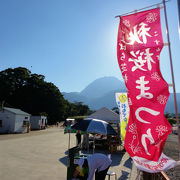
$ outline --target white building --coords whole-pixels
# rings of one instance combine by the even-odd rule
[[[30,121],[31,125],[31,129],[34,130],[36,130],[45,129],[47,124],[47,117],[45,116],[31,116]]]
[[[19,109],[4,107],[0,109],[0,133],[18,133],[27,132],[29,131],[28,127],[29,129],[30,118],[30,114],[23,111]]]

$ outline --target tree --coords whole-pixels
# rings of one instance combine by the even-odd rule
[[[1,94],[0,98],[0,102],[11,107],[19,108],[33,115],[40,115],[46,113],[48,116],[48,123],[53,124],[59,121],[64,121],[67,117],[72,116],[83,115],[87,115],[90,111],[88,106],[82,104],[82,102],[78,102],[74,104],[69,102],[65,100],[63,96],[57,87],[52,83],[45,81],[45,76],[37,74],[33,74],[27,69],[23,67],[19,67],[14,69],[9,68],[5,70],[0,72],[0,94]]]
[[[83,103],[81,102],[77,102],[73,103],[69,103],[68,108],[68,117],[77,116],[81,116],[88,115],[92,112],[87,105],[83,105]]]
[[[6,70],[0,72],[0,85],[1,83],[0,92],[1,96],[0,97],[0,101],[7,101],[8,97],[12,95],[17,89],[22,87],[26,84],[25,83],[30,76],[30,71],[25,68],[24,68],[21,67],[13,69],[9,68]]]
[[[28,69],[19,67],[19,68],[12,69],[10,68],[4,71],[0,72],[0,82],[2,86],[0,87],[0,91],[1,97],[0,101],[5,101],[5,105],[9,103],[12,107],[19,108],[33,115],[38,115],[43,112],[46,112],[48,115],[48,122],[51,124],[55,123],[56,121],[60,121],[65,119],[66,110],[65,101],[62,94],[61,94],[59,90],[54,84],[50,83],[44,81],[45,77],[42,75],[35,74],[31,74],[31,73]]]

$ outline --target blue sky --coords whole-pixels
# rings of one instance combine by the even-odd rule
[[[61,92],[79,92],[95,79],[106,76],[114,76],[122,80],[121,73],[118,66],[116,51],[117,35],[119,22],[119,18],[113,18],[117,15],[125,13],[161,2],[156,0],[135,0],[137,1],[128,0],[124,1],[120,0],[0,0],[0,71],[7,68],[24,67],[28,68],[32,73],[43,74],[48,82],[53,82],[59,88]],[[170,37],[173,61],[176,89],[177,92],[180,92],[180,82],[178,78],[180,78],[180,45],[178,31],[178,21],[177,0],[171,0],[167,5],[167,11]],[[166,81],[171,84],[171,74],[169,60],[168,48],[164,47],[160,57],[161,67],[161,71]],[[164,42],[167,42],[165,34],[164,12],[161,9],[162,27]]]

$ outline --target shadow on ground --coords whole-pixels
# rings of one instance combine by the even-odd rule
[[[59,158],[59,162],[60,162],[66,166],[67,168],[67,162],[68,156],[63,156],[65,157]]]
[[[111,154],[112,163],[111,166],[116,166],[120,165],[122,157],[123,157],[124,153],[123,150],[122,152],[112,153]],[[59,161],[65,165],[66,167],[67,165],[67,159],[68,155],[68,151],[69,150],[65,151],[65,154],[66,156],[59,159]],[[100,153],[108,155],[109,153],[109,151],[108,150],[96,149],[95,148],[94,153]],[[81,150],[81,153],[86,154],[93,154],[93,150],[91,148],[89,151]],[[127,162],[127,167],[130,168],[132,167],[132,164]]]
[[[124,154],[122,153],[118,153],[116,154],[111,154],[112,163],[111,166],[116,166],[120,165],[122,158]]]
[[[131,169],[132,169],[132,159],[130,157],[126,156],[124,156],[125,152],[122,151],[122,152],[111,153],[111,157],[112,161],[111,167],[119,166],[118,167],[118,175],[121,175],[118,178],[118,180],[124,180],[128,179],[129,174]],[[63,164],[67,167],[68,153],[68,151],[65,151],[65,156],[59,159],[59,162]],[[109,153],[109,151],[98,149],[97,148],[94,152],[95,153],[100,153],[108,155]],[[86,154],[93,154],[93,151],[91,148],[88,153],[88,151],[83,151],[82,149],[81,153]]]

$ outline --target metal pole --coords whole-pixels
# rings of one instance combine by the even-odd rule
[[[95,151],[95,135],[93,135],[93,155]]]
[[[70,131],[69,133],[69,137],[68,146],[68,150],[67,163],[67,180],[69,179],[68,174],[68,172],[69,174],[68,169],[70,165],[69,155],[70,143]],[[71,129],[70,128],[70,130],[71,130]]]
[[[179,160],[180,158],[180,131],[179,122],[178,115],[177,104],[176,97],[175,82],[174,77],[173,66],[172,59],[171,50],[170,43],[169,32],[168,27],[167,16],[166,7],[165,0],[163,0],[164,10],[165,19],[166,27],[166,31],[168,43],[169,54],[170,62],[171,71],[172,81],[173,89],[174,99],[175,107],[176,119],[178,131],[178,135],[179,151]]]
[[[177,0],[178,12],[179,25],[178,29],[179,33],[179,38],[180,36],[180,0]]]
[[[68,151],[69,153],[70,145],[70,131],[69,134],[69,138],[68,147]]]

